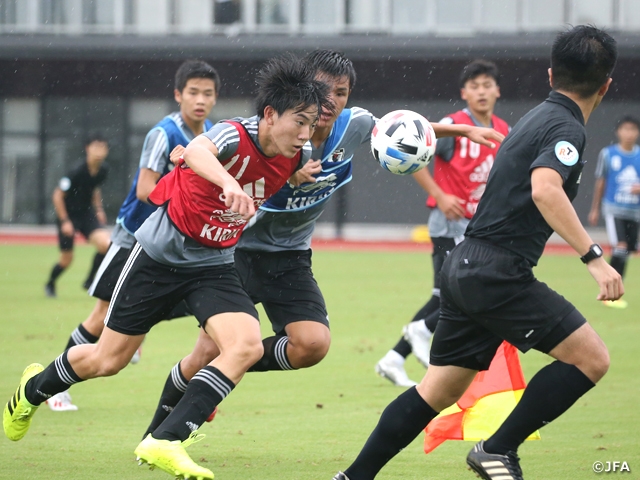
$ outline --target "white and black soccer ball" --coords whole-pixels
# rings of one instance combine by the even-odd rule
[[[379,119],[373,130],[371,138],[371,149],[374,156],[381,166],[392,173],[399,175],[406,175],[414,173],[428,165],[435,153],[436,139],[435,133],[430,123],[422,116],[415,112],[407,110],[398,110],[388,113]]]

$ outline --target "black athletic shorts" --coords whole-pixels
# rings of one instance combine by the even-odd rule
[[[88,240],[91,233],[100,228],[104,228],[104,226],[99,223],[94,211],[90,210],[85,213],[75,214],[69,216],[75,231],[80,233]],[[59,247],[61,251],[69,251],[73,250],[74,240],[74,236],[69,237],[62,233],[61,228],[62,223],[58,220],[57,221]]]
[[[615,248],[618,242],[625,242],[627,245],[627,252],[633,252],[637,251],[638,234],[639,222],[632,220],[616,217],[613,215],[605,215],[605,221],[610,243],[612,248]]]
[[[112,330],[128,335],[139,335],[148,333],[152,327],[169,316],[174,309],[184,300],[200,325],[204,326],[210,317],[217,314],[233,312],[244,312],[258,319],[258,314],[252,301],[242,287],[233,264],[226,264],[215,266],[183,268],[173,267],[158,263],[149,257],[139,244],[135,244],[119,278],[115,288],[105,323]]]
[[[255,304],[261,303],[272,324],[273,331],[277,334],[284,334],[286,325],[299,321],[310,320],[330,326],[324,298],[313,275],[311,267],[311,250],[272,252],[253,251],[236,249],[235,256],[235,265],[243,286]]]
[[[445,261],[441,274],[441,315],[432,341],[430,362],[440,366],[453,365],[478,370],[486,370],[501,342],[505,340],[524,352],[532,348],[547,353],[587,321],[569,301],[535,278],[531,267],[525,259],[507,250],[484,241],[469,238],[455,247]]]

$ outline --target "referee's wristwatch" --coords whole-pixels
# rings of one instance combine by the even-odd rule
[[[589,249],[587,253],[580,258],[583,263],[586,264],[595,259],[602,257],[603,253],[602,248],[597,244],[592,244]]]

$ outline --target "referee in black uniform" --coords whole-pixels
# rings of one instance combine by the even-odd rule
[[[56,297],[55,281],[71,263],[73,259],[74,236],[76,231],[80,232],[86,239],[96,247],[97,252],[93,260],[90,272],[83,286],[88,289],[99,266],[109,246],[109,234],[105,227],[107,219],[102,204],[100,185],[107,179],[107,167],[103,163],[107,156],[109,151],[107,139],[98,134],[92,134],[85,142],[86,159],[74,166],[60,181],[54,192],[52,197],[57,219],[60,254],[59,261],[53,268],[45,288],[46,295],[50,297]]]
[[[593,242],[581,224],[571,203],[577,192],[584,162],[583,155],[586,138],[585,123],[608,90],[617,56],[616,40],[603,31],[591,26],[579,26],[558,35],[553,43],[549,79],[553,90],[545,102],[532,110],[516,124],[500,148],[477,211],[466,230],[466,239],[451,251],[441,271],[441,314],[431,348],[431,365],[421,383],[402,394],[385,409],[378,424],[354,463],[343,473],[336,475],[335,480],[372,480],[387,462],[414,439],[439,412],[459,399],[478,371],[487,369],[499,345],[505,339],[524,352],[532,348],[547,353],[557,360],[539,371],[532,379],[515,409],[492,437],[477,444],[468,455],[467,463],[483,479],[519,480],[523,478],[517,454],[518,447],[529,435],[561,415],[604,376],[609,366],[609,355],[604,343],[572,304],[534,277],[532,270],[542,254],[546,241],[554,230],[574,248],[599,286],[598,300],[617,300],[624,292],[621,277],[602,257],[602,249]]]

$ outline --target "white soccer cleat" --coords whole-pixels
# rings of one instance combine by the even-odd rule
[[[375,366],[375,370],[378,375],[388,380],[395,385],[401,387],[411,387],[417,385],[417,383],[411,380],[408,376],[404,368],[404,359],[396,352],[392,350],[385,355]],[[397,355],[398,359],[393,358]]]
[[[52,411],[77,411],[78,407],[72,403],[70,395],[67,391],[63,391],[53,396],[46,401],[47,404]]]
[[[430,353],[430,341],[433,334],[428,329],[424,321],[419,319],[404,326],[402,332],[403,330],[404,339],[412,346],[412,352],[420,363],[427,369],[429,365]]]

